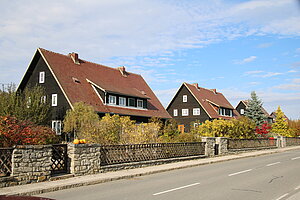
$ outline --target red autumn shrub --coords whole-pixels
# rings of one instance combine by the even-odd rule
[[[264,138],[268,137],[268,133],[270,132],[272,127],[266,122],[264,124],[263,123],[261,127],[259,127],[257,126],[255,131],[257,135],[261,136],[259,137],[264,137]]]
[[[57,143],[59,140],[58,135],[57,137],[55,133],[51,128],[43,126],[39,126],[35,125],[30,122],[16,119],[15,117],[5,116],[0,116],[0,146],[5,147],[9,147],[15,145],[41,145],[46,144]]]

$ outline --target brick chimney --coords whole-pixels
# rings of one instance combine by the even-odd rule
[[[122,75],[122,76],[127,77],[127,73],[125,67],[126,66],[122,66],[117,68],[119,70]]]
[[[212,89],[210,90],[214,92],[214,94],[217,94],[217,90],[216,89]]]
[[[199,89],[198,83],[194,83],[191,85],[193,85],[197,88],[195,89]]]
[[[74,63],[80,65],[80,63],[79,58],[77,53],[71,52],[73,53],[69,53],[69,55],[72,59]]]

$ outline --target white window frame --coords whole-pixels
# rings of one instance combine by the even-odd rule
[[[137,108],[143,108],[143,100],[139,99],[137,101]],[[141,103],[141,106],[139,106],[139,103]]]
[[[122,106],[126,106],[126,98],[124,97],[119,97],[119,105]],[[121,102],[122,102],[122,103],[121,104]]]
[[[134,98],[128,98],[128,106],[131,107],[136,107],[136,102]],[[130,100],[133,100],[134,104],[133,106],[131,105],[130,104]]]
[[[47,99],[46,95],[42,96],[41,97],[41,103],[46,103],[46,99]]]
[[[200,115],[200,108],[193,108],[193,115],[196,116]]]
[[[245,109],[241,109],[240,112],[241,115],[244,115],[245,111]]]
[[[39,72],[39,83],[45,83],[45,73],[46,72],[43,71]]]
[[[173,116],[178,116],[178,109],[174,109],[173,112]]]
[[[109,95],[109,104],[112,105],[116,105],[116,96],[112,95]]]
[[[183,102],[187,102],[187,95],[183,95]]]
[[[189,116],[189,109],[182,109],[182,116]]]
[[[51,105],[53,106],[57,106],[57,102],[58,96],[57,94],[52,94],[52,96],[51,103],[52,101]]]
[[[52,129],[56,132],[56,135],[61,135],[62,127],[62,121],[60,120],[52,120],[52,127],[51,125]]]

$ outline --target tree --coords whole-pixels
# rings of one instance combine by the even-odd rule
[[[287,121],[284,117],[284,114],[281,109],[279,105],[278,108],[276,111],[276,116],[275,123],[272,124],[272,133],[287,137],[291,137],[292,136],[288,126],[288,122]]]
[[[99,117],[95,112],[92,106],[86,105],[85,103],[81,102],[77,102],[76,104],[75,102],[73,109],[67,110],[65,118],[63,122],[64,126],[63,131],[67,133],[73,133],[75,138],[84,138],[87,133],[97,131],[99,121]]]
[[[292,136],[297,137],[299,137],[300,135],[300,121],[299,119],[297,120],[288,120],[288,125],[289,129],[291,132]]]
[[[18,120],[17,118],[9,116],[1,116],[0,119],[0,147],[10,147],[16,145],[38,145],[57,143],[59,142],[59,138],[51,128],[49,127],[42,126],[36,125],[28,121],[22,120]]]
[[[31,88],[27,88],[21,92],[17,92],[15,88],[16,88],[14,84],[10,84],[5,92],[0,90],[0,116],[13,116],[20,120],[30,121],[35,124],[44,125],[48,124],[49,120],[50,109],[50,105],[44,101],[44,97],[46,96],[44,88],[40,86],[35,86]]]
[[[248,104],[246,109],[245,112],[245,116],[254,121],[256,125],[260,127],[267,119],[262,109],[262,102],[257,96],[254,90],[252,93],[251,91],[251,98],[252,99],[248,100]]]
[[[162,142],[173,142],[176,137],[180,134],[180,131],[178,129],[178,125],[175,119],[169,119],[167,120],[166,121],[164,125],[163,132],[163,134],[159,137],[159,141]]]

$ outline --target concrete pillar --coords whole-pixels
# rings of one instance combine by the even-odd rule
[[[206,142],[205,149],[205,155],[208,157],[213,157],[215,154],[215,138],[213,137],[202,137],[202,142]]]
[[[228,153],[228,138],[222,137],[217,137],[216,140],[216,144],[218,144],[218,155],[224,155]]]

